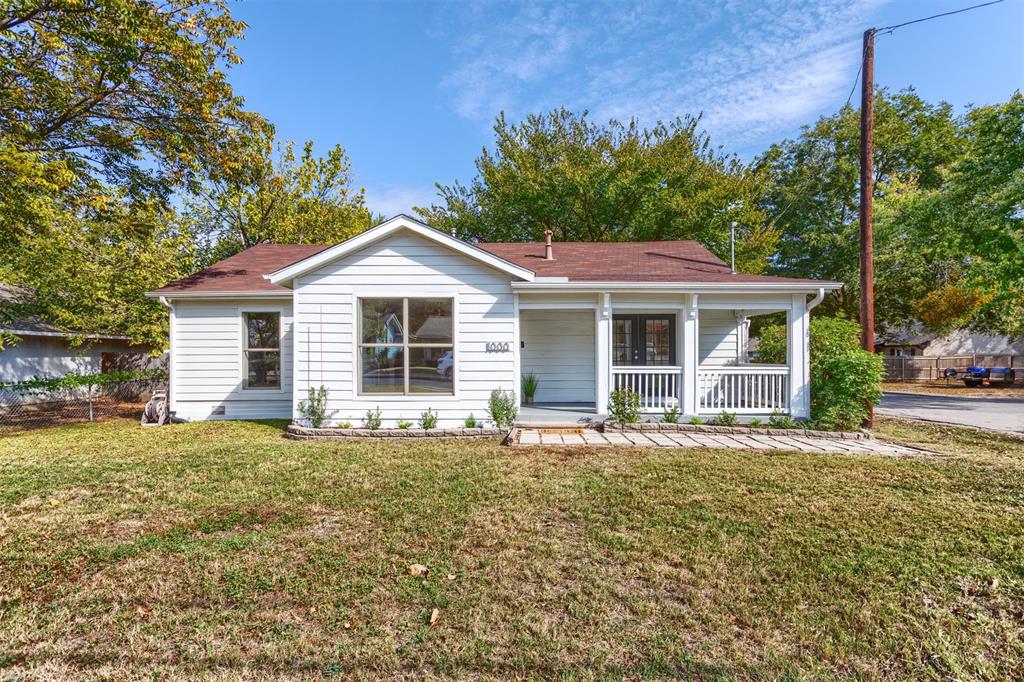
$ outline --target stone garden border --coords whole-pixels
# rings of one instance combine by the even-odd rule
[[[290,424],[287,428],[285,437],[295,440],[339,440],[362,439],[484,439],[488,438],[503,439],[508,435],[508,429],[492,428],[472,428],[460,427],[427,429],[419,428],[410,428],[406,429],[392,428],[369,429],[365,428],[339,428],[331,427],[313,428]]]
[[[873,434],[865,431],[848,432],[805,429],[784,429],[768,427],[728,426],[721,426],[705,424],[670,423],[658,422],[642,422],[623,424],[606,420],[597,427],[602,431],[616,432],[629,431],[637,432],[658,431],[712,433],[740,435],[797,436],[812,438],[844,439],[849,440],[874,440]]]

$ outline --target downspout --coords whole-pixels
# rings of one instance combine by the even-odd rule
[[[167,408],[169,417],[173,417],[175,411],[175,406],[173,400],[173,384],[175,360],[174,336],[175,328],[175,313],[173,304],[169,302],[165,296],[161,295],[158,299],[161,304],[169,309],[169,339],[168,362],[168,375]]]
[[[814,298],[809,301],[807,305],[806,309],[808,313],[815,307],[823,301],[825,294],[825,290],[823,287],[819,287],[817,293]]]

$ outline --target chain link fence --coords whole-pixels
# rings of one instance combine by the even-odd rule
[[[89,377],[76,377],[77,381],[60,383],[60,380],[35,380],[21,384],[0,385],[0,432],[44,427],[67,423],[94,421],[114,417],[127,417],[140,418],[145,404],[154,391],[166,391],[166,379],[160,376],[118,378],[114,375],[94,375],[96,383],[88,383]]]

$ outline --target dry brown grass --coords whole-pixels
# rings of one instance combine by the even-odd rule
[[[290,442],[282,439],[279,424],[207,423],[142,430],[128,420],[27,432],[0,439],[0,678],[266,678],[351,677],[600,678],[1007,678],[1024,665],[1020,625],[1024,612],[1024,443],[1001,440],[989,447],[971,433],[883,420],[880,429],[895,439],[944,443],[947,456],[909,458],[626,448],[507,449],[491,443]],[[411,577],[406,568],[415,561],[431,568],[426,578]]]
[[[1019,380],[1015,384],[1003,387],[992,387],[988,386],[976,387],[968,387],[961,382],[934,381],[930,382],[886,382],[882,384],[883,391],[921,393],[935,395],[1004,398],[1019,398],[1024,397],[1024,384]]]

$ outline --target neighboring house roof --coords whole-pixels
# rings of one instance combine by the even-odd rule
[[[904,329],[883,327],[876,333],[875,346],[912,346],[919,347],[923,346],[931,341],[935,338],[935,334],[927,333],[923,332],[923,326],[919,323],[914,323],[911,328]]]
[[[0,324],[0,330],[17,336],[80,337],[84,336],[88,338],[115,340],[124,340],[130,337],[103,332],[98,333],[67,330],[62,329],[44,320],[37,315],[29,313],[22,313],[6,324]],[[20,305],[31,304],[34,296],[33,288],[0,283],[0,301]]]
[[[291,290],[282,285],[303,274],[345,255],[360,250],[400,229],[406,229],[528,282],[555,281],[586,283],[661,283],[803,285],[838,289],[839,284],[817,280],[731,273],[728,265],[696,241],[616,242],[556,242],[553,246],[554,260],[544,260],[545,243],[467,243],[405,216],[399,216],[335,246],[259,244],[188,277],[175,281],[148,294],[152,296],[289,295]]]

